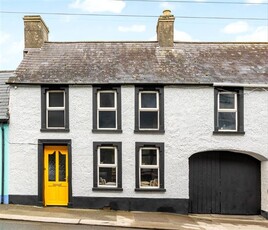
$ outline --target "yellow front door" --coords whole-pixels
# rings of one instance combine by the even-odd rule
[[[44,149],[44,206],[50,205],[54,205],[67,206],[68,204],[68,150],[67,146],[45,146]]]

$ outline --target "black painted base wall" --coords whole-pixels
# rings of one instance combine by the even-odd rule
[[[264,218],[268,219],[268,212],[261,210],[261,214]]]
[[[24,195],[9,195],[9,203],[12,204],[30,205],[39,205],[38,202],[38,196]]]
[[[89,208],[100,209],[105,207],[109,207],[114,210],[138,211],[142,211],[165,212],[171,212],[175,213],[188,214],[188,199],[162,199],[154,198],[156,199],[148,198],[119,198],[97,197],[73,197],[73,208]]]
[[[188,214],[188,199],[163,199],[153,198],[155,199],[149,198],[126,198],[92,197],[73,197],[72,201],[73,201],[71,206],[74,208],[81,208],[96,209],[109,208],[113,210],[139,211],[165,212],[168,212],[184,214]],[[9,200],[10,204],[35,205],[42,205],[38,200],[38,196],[9,195]]]

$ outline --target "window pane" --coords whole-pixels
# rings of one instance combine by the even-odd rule
[[[61,153],[60,151],[59,153],[59,181],[66,181],[66,155]]]
[[[141,182],[140,186],[143,187],[153,186],[154,187],[158,187],[158,169],[141,169]]]
[[[100,163],[103,164],[115,164],[115,149],[111,149],[101,148],[100,151]]]
[[[235,94],[220,94],[220,107],[218,108],[223,109],[234,109],[235,107]]]
[[[100,93],[100,107],[110,107],[114,108],[115,106],[115,102],[114,95],[116,94],[112,93]]]
[[[49,92],[49,107],[64,107],[64,92]]]
[[[142,165],[157,165],[157,150],[155,149],[143,149],[142,152]]]
[[[64,127],[64,111],[48,111],[48,127]]]
[[[219,119],[218,123],[220,131],[221,130],[236,130],[236,113],[234,112],[219,112],[219,113],[218,117],[219,116],[218,120]]]
[[[140,128],[157,129],[158,129],[158,113],[157,111],[151,112],[148,111],[144,112],[146,111],[141,111],[140,114]]]
[[[99,111],[99,128],[116,128],[116,112],[114,111]]]
[[[48,169],[49,176],[48,174],[49,180],[50,181],[55,181],[56,179],[55,163],[56,161],[56,152],[52,153],[54,154],[49,154],[48,156],[49,160],[48,158],[49,162]]]
[[[116,186],[116,168],[99,168],[99,184],[102,185],[112,186]]]
[[[157,108],[157,97],[156,99],[157,94],[155,93],[141,93],[141,108]]]

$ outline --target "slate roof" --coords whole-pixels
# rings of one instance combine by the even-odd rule
[[[8,81],[9,77],[14,77],[14,71],[0,71],[0,122],[3,122],[8,120],[9,118],[9,112],[8,108],[9,104],[9,85],[5,84]]]
[[[10,79],[9,83],[26,84],[57,84],[61,83],[72,84],[102,84],[109,83],[132,84],[146,83],[175,84],[208,84],[225,82],[234,83],[257,84],[268,84],[268,43],[199,43],[175,42],[173,48],[160,48],[157,42],[46,42],[41,49],[30,49],[16,71],[16,77]]]

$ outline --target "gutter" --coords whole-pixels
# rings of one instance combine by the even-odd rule
[[[213,83],[207,82],[125,82],[121,81],[115,82],[117,81],[105,82],[59,82],[29,82],[31,83],[23,82],[25,83],[18,82],[14,82],[10,81],[5,83],[6,84],[12,85],[14,87],[19,87],[21,84],[22,86],[29,85],[42,85],[46,86],[46,85],[50,86],[57,85],[79,85],[83,86],[102,85],[110,85],[108,84],[115,85],[173,85],[192,86],[213,86]]]
[[[253,88],[268,88],[268,84],[257,84],[241,83],[226,83],[222,82],[224,83],[213,83],[213,86],[221,86],[225,87],[223,86],[229,87],[227,86],[232,87],[238,87]]]

